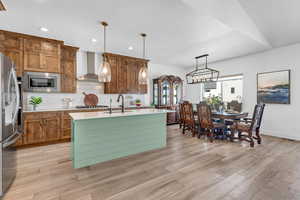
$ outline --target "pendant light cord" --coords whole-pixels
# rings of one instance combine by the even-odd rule
[[[143,37],[143,57],[145,60],[145,56],[146,48],[145,50],[146,42],[146,36],[148,36],[144,33],[139,34]]]
[[[104,52],[106,52],[106,26],[104,24]]]
[[[145,60],[145,39],[147,38],[143,37],[143,57]]]

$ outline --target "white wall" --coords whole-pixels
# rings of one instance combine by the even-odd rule
[[[300,77],[300,52],[300,44],[296,44],[294,45],[288,46],[275,49],[265,52],[220,62],[212,63],[211,66],[221,71],[221,76],[227,75],[240,74],[244,74],[243,99],[243,110],[248,112],[252,115],[253,110],[256,103],[256,76],[258,72],[265,72],[288,69],[291,69],[291,105],[267,104],[263,118],[262,129],[263,134],[267,134],[280,137],[300,140],[300,128],[298,125],[300,117]],[[187,99],[196,100],[197,96],[192,94],[197,90],[197,95],[199,90],[198,86],[189,86],[187,88]]]
[[[83,105],[83,100],[84,96],[81,92],[92,93],[97,95],[99,99],[99,104],[104,105],[109,105],[110,98],[113,100],[112,105],[114,106],[118,106],[117,99],[118,94],[104,94],[104,84],[77,81],[77,93],[73,94],[65,93],[24,93],[24,103],[25,109],[31,109],[31,105],[28,105],[28,101],[31,96],[41,96],[43,99],[43,103],[39,107],[40,109],[59,108],[64,106],[62,99],[65,98],[72,98],[73,101],[72,106]],[[148,94],[138,95],[140,94],[125,95],[125,104],[129,105],[130,101],[137,99],[141,100],[143,105],[147,106],[152,103],[152,98],[150,93],[152,93],[152,79],[164,74],[173,75],[183,76],[185,72],[184,70],[176,66],[169,66],[154,64],[150,62],[148,68],[149,66],[149,75]],[[86,73],[87,65],[86,58],[87,60],[86,52],[80,50],[77,54],[77,77]],[[97,56],[96,63],[100,63],[102,57],[100,53]]]

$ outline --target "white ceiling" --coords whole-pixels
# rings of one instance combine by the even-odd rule
[[[0,13],[0,29],[19,32],[64,40],[66,44],[77,46],[84,50],[97,51],[103,51],[103,29],[98,23],[103,20],[109,22],[107,48],[109,52],[124,54],[138,57],[142,56],[142,41],[139,33],[144,32],[148,34],[147,41],[147,55],[154,63],[178,65],[184,67],[189,67],[193,65],[194,57],[206,53],[210,54],[209,61],[216,61],[249,54],[284,45],[300,42],[300,13],[298,9],[300,5],[300,0],[193,0],[75,0],[2,0],[8,11]],[[47,27],[50,31],[46,33],[40,31],[40,27]],[[91,38],[96,38],[98,42],[92,43]],[[129,51],[128,46],[133,46],[133,50]]]

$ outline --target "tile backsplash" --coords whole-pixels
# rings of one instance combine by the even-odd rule
[[[88,82],[84,82],[78,81],[77,84],[77,93],[72,94],[70,93],[29,93],[25,92],[23,95],[23,104],[25,110],[31,110],[32,106],[28,103],[31,96],[38,96],[42,97],[43,101],[38,107],[38,108],[42,109],[61,108],[66,106],[66,103],[62,100],[69,97],[72,101],[70,104],[71,107],[74,107],[78,105],[84,105],[83,101],[84,97],[83,92],[88,93],[93,93],[97,95],[99,99],[99,105],[109,105],[111,98],[112,100],[112,107],[116,107],[120,105],[117,101],[118,94],[104,94],[104,84]],[[147,106],[146,98],[149,96],[146,94],[141,95],[137,94],[127,94],[129,95],[124,95],[125,99],[125,106],[130,106],[133,100],[140,99],[142,102],[142,104]]]

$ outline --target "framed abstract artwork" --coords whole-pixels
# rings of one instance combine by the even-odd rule
[[[259,73],[257,75],[257,102],[259,103],[274,104],[290,104],[290,70],[281,70],[283,71],[278,71]]]

